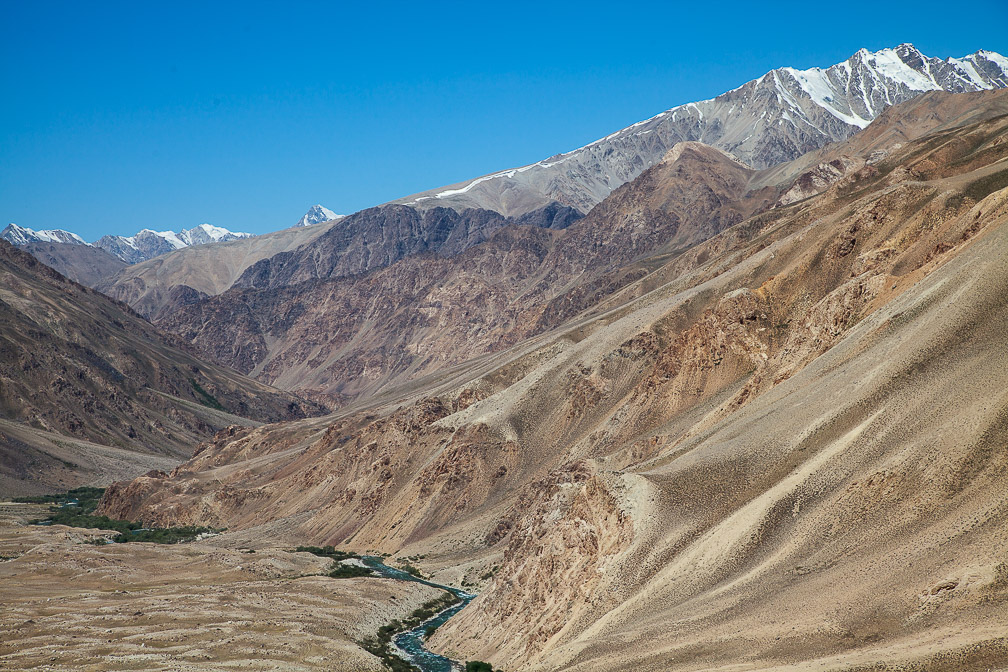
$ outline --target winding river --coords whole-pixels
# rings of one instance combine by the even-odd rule
[[[436,615],[414,628],[393,636],[393,642],[400,656],[425,672],[451,672],[464,669],[461,663],[429,651],[424,647],[425,633],[428,628],[440,626],[466,606],[476,596],[459,589],[435,583],[412,575],[406,572],[384,564],[379,557],[365,556],[362,561],[377,574],[387,578],[416,582],[451,592],[462,601]]]

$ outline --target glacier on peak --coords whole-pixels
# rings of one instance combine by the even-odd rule
[[[194,227],[177,231],[157,231],[145,228],[131,236],[121,236],[105,235],[93,244],[129,264],[138,263],[162,254],[194,245],[199,245],[252,237],[251,233],[235,232],[206,223]]]

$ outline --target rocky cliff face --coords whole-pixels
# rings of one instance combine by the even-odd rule
[[[318,543],[427,555],[428,567],[480,586],[480,597],[431,637],[431,646],[463,659],[487,659],[506,669],[631,670],[716,668],[744,658],[764,667],[794,664],[976,668],[1005,660],[1001,623],[1008,614],[1008,583],[1004,567],[1008,483],[1003,444],[1008,368],[1003,335],[1008,323],[1004,260],[1008,254],[1008,121],[1002,96],[987,96],[991,113],[888,149],[883,157],[854,155],[851,170],[805,200],[760,210],[676,254],[647,255],[628,247],[629,265],[644,271],[557,329],[520,342],[491,358],[474,358],[331,418],[221,433],[171,474],[154,474],[110,490],[102,504],[107,513],[164,523],[199,521],[244,528],[279,519]],[[714,211],[734,218],[738,200]],[[541,239],[568,234],[536,230]]]

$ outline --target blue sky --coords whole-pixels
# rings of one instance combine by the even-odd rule
[[[507,167],[525,164],[584,144],[677,104],[711,97],[779,66],[829,66],[863,47],[874,50],[909,40],[929,56],[961,56],[982,47],[1008,54],[1008,2],[970,2],[958,18],[955,3],[780,3],[771,9],[754,3],[476,3],[431,5],[420,3],[54,3],[0,2],[0,220],[37,228],[68,228],[92,240],[106,233],[130,234],[141,228],[178,230],[204,222],[257,233],[288,227],[316,201],[342,213]]]

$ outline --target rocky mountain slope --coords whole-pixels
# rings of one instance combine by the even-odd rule
[[[158,325],[192,343],[208,356],[283,388],[353,397],[373,393],[397,379],[413,377],[514,343],[568,318],[572,306],[581,306],[622,281],[618,269],[641,254],[704,238],[740,220],[758,199],[742,201],[748,176],[753,172],[717,150],[698,145],[683,147],[637,186],[627,185],[612,196],[614,203],[559,231],[537,226],[515,225],[500,229],[486,241],[454,256],[410,256],[375,272],[322,281],[303,282],[313,274],[328,275],[326,263],[304,253],[282,267],[288,273],[256,274],[254,289],[235,288],[220,295],[180,306],[158,320]],[[307,269],[301,283],[293,284],[290,268]],[[451,209],[428,211],[455,221]],[[265,261],[246,272],[272,268]],[[486,211],[466,211],[484,217],[497,217]],[[416,210],[402,209],[406,212],[418,222]],[[305,250],[320,248],[321,238]],[[587,283],[588,277],[598,279],[597,287]],[[320,254],[321,259],[345,258]]]
[[[967,96],[934,96],[917,104],[936,112],[929,133],[879,149],[879,143],[913,130],[876,129],[860,148],[856,138],[820,159],[803,171],[768,192],[765,175],[740,166],[717,150],[689,145],[613,197],[627,199],[560,232],[513,226],[453,259],[431,259],[445,292],[419,304],[427,335],[446,332],[441,317],[483,306],[493,295],[478,287],[473,302],[458,300],[468,278],[446,265],[481,267],[534,293],[543,280],[500,269],[553,253],[555,241],[599,216],[624,251],[608,268],[623,279],[560,323],[503,351],[440,368],[329,418],[220,433],[170,474],[152,474],[111,488],[101,506],[108,514],[163,523],[203,523],[253,530],[264,521],[294,529],[317,543],[424,556],[424,569],[480,589],[480,597],[433,635],[429,645],[463,659],[485,659],[506,670],[699,670],[746,663],[755,668],[986,669],[1008,665],[1003,623],[1008,614],[1006,455],[1008,288],[1003,270],[1008,249],[1008,95]],[[515,321],[523,325],[550,313],[539,298]],[[563,259],[577,273],[587,248],[575,246]],[[893,125],[921,116],[919,108],[887,116]],[[517,310],[509,297],[477,315]],[[698,180],[709,206],[686,213],[697,201]],[[397,265],[364,276],[379,284]],[[397,266],[419,275],[419,260]],[[679,177],[675,168],[686,159],[692,170]],[[495,339],[513,333],[491,324]],[[803,197],[783,202],[797,184]],[[347,279],[303,285],[335,287]]]
[[[100,476],[93,468],[90,446],[82,453],[58,451],[58,457],[39,448],[53,443],[52,435],[60,435],[73,444],[112,447],[119,461],[128,461],[131,453],[144,465],[149,454],[175,459],[190,455],[192,445],[234,422],[249,425],[304,417],[323,411],[320,407],[246,378],[229,369],[200,360],[183,345],[166,337],[128,308],[64,277],[25,253],[4,242],[0,244],[0,410],[0,446],[3,488],[42,488],[56,471],[67,482]]]
[[[531,164],[422,193],[396,201],[420,206],[479,207],[517,215],[554,200],[586,213],[619,186],[635,178],[681,141],[698,141],[728,151],[752,167],[765,168],[791,160],[834,141],[846,139],[866,126],[885,108],[935,89],[954,93],[1008,87],[1008,59],[996,53],[982,50],[962,58],[939,59],[927,57],[909,43],[872,53],[862,49],[847,60],[826,69],[779,68],[712,99],[675,107],[581,148]]]
[[[43,263],[69,278],[89,287],[96,287],[120,272],[127,264],[104,250],[90,245],[53,242],[31,242],[17,246]]]
[[[388,206],[364,210],[344,218],[309,227],[298,227],[249,240],[218,245],[205,252],[181,251],[127,269],[101,286],[102,291],[127,303],[146,316],[156,320],[167,319],[185,306],[199,302],[233,287],[271,288],[318,278],[336,278],[358,274],[384,267],[406,256],[424,253],[451,256],[481,242],[501,227],[517,224],[548,228],[563,228],[581,217],[574,209],[552,204],[518,218],[506,218],[494,212],[476,209],[460,212],[445,208],[422,211],[407,206]]]
[[[242,288],[281,287],[315,279],[335,278],[356,275],[387,266],[407,256],[430,253],[446,256],[454,256],[486,240],[497,230],[506,226],[533,226],[546,229],[563,229],[581,217],[573,208],[551,204],[517,218],[508,218],[489,210],[468,209],[460,212],[447,208],[437,208],[421,211],[411,207],[394,205],[363,210],[343,219],[338,227],[333,227],[304,247],[265,259],[248,268],[232,287]]]
[[[376,272],[319,282],[290,283],[328,274],[333,252],[313,253],[323,240],[306,245],[285,263],[286,273],[260,274],[254,289],[233,289],[218,296],[189,302],[160,317],[158,325],[194,344],[204,354],[282,388],[357,397],[511,345],[553,327],[597,304],[604,296],[648,273],[655,263],[641,257],[676,254],[761,210],[796,197],[812,195],[822,165],[840,164],[830,174],[831,181],[885,155],[885,149],[947,123],[976,121],[978,104],[990,114],[1004,113],[1004,96],[930,94],[898,107],[881,119],[882,124],[840,146],[767,171],[753,171],[719,150],[696,143],[683,143],[635,181],[620,188],[584,218],[558,233],[520,226],[499,230],[487,241],[451,258],[408,257]],[[270,269],[273,261],[262,261],[257,268]]]

